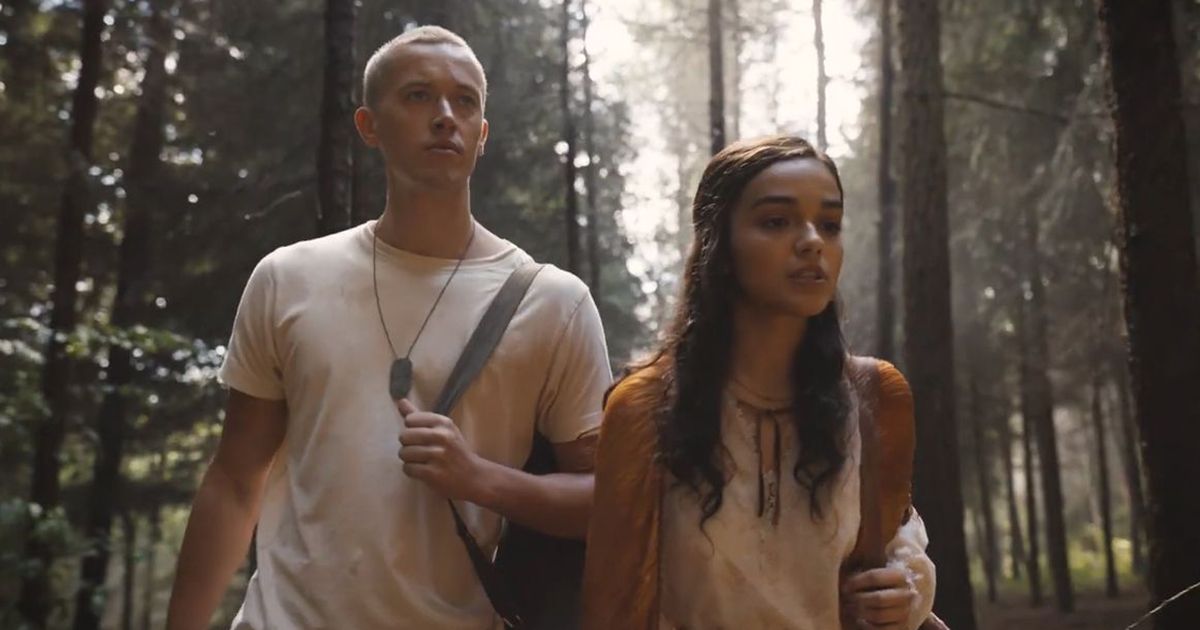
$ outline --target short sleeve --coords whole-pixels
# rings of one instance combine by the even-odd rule
[[[258,398],[277,400],[284,399],[281,364],[277,350],[278,346],[275,336],[277,330],[275,312],[276,292],[273,259],[270,255],[259,262],[248,280],[238,307],[226,356],[219,372],[219,379],[228,387]]]
[[[601,424],[603,398],[612,378],[603,327],[596,306],[589,293],[585,291],[554,343],[547,383],[539,408],[538,431],[553,443],[570,442],[597,428]]]
[[[892,541],[886,547],[887,567],[900,568],[905,572],[907,579],[917,596],[912,602],[905,629],[916,629],[928,618],[932,610],[936,592],[936,567],[926,552],[929,540],[923,520],[914,510],[908,521],[900,527]]]

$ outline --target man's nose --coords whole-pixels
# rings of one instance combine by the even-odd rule
[[[456,126],[456,122],[454,118],[453,111],[448,99],[444,98],[439,98],[436,103],[435,114],[432,125],[436,131],[453,131]]]

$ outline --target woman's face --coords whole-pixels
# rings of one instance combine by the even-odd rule
[[[817,158],[798,158],[775,163],[754,177],[742,191],[730,219],[731,246],[734,274],[743,300],[750,306],[781,314],[807,318],[821,313],[834,297],[843,259],[842,235],[843,203],[837,182],[830,170]]]

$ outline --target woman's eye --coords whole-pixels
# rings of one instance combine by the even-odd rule
[[[776,230],[786,228],[788,225],[788,220],[783,217],[769,217],[761,221],[761,226],[766,229],[771,230]]]
[[[842,230],[842,226],[840,222],[834,221],[827,221],[822,224],[822,229],[830,234],[840,234]]]

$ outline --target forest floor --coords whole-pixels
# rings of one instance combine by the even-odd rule
[[[1145,591],[1125,588],[1117,599],[1107,599],[1102,592],[1082,592],[1076,594],[1076,611],[1069,614],[1060,613],[1054,608],[1051,595],[1046,596],[1047,603],[1037,608],[1029,607],[1027,596],[1012,594],[1002,595],[997,603],[991,604],[984,601],[977,602],[976,611],[981,630],[1123,630],[1136,621],[1147,611],[1148,601]],[[1151,620],[1138,626],[1138,630],[1152,628]]]

